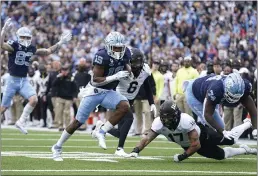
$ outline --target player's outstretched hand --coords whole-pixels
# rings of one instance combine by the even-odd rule
[[[235,132],[229,131],[224,130],[223,133],[224,137],[230,140],[234,139],[237,135]]]
[[[71,32],[66,32],[62,33],[59,43],[60,44],[64,44],[71,40],[72,36]]]
[[[4,25],[2,30],[5,31],[5,32],[10,30],[12,26],[12,22],[11,18],[8,18]]]

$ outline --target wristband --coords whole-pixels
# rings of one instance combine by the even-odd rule
[[[132,152],[139,153],[140,151],[141,150],[137,147],[135,147]]]
[[[187,158],[188,158],[188,156],[186,152],[184,152],[184,153],[178,156],[178,160],[181,161]]]

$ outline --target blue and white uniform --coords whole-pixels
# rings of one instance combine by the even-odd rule
[[[84,123],[87,119],[89,115],[95,108],[99,104],[107,109],[116,109],[116,107],[120,102],[121,101],[127,101],[127,98],[115,91],[114,91],[117,86],[119,82],[120,81],[114,81],[104,85],[96,87],[91,85],[92,81],[91,79],[91,81],[85,88],[81,89],[80,94],[80,96],[84,97],[81,102],[77,113],[76,118],[80,123]],[[115,59],[112,57],[108,55],[108,54],[105,48],[98,50],[98,51],[95,56],[93,61],[93,65],[97,65],[105,67],[104,68],[104,73],[103,77],[107,77],[115,74],[119,72],[120,71],[126,70],[126,64],[130,64],[129,63],[131,59],[131,55],[130,51],[127,47],[122,58],[120,59]]]
[[[249,96],[252,90],[252,86],[250,82],[248,80],[244,79],[244,93],[240,100],[237,101],[233,103],[228,101],[225,97],[225,91],[224,84],[226,77],[227,76],[224,76],[211,74],[206,76],[198,78],[192,81],[189,81],[185,92],[187,102],[192,111],[197,115],[198,115],[199,120],[204,124],[208,124],[205,119],[204,116],[204,109],[207,99],[211,101],[213,105],[217,106],[214,112],[213,117],[217,122],[220,126],[224,128],[224,123],[220,115],[219,116],[218,106],[219,104],[228,106],[229,107],[234,107],[238,105],[244,97]]]
[[[26,47],[22,45],[21,45],[16,41],[9,40],[8,43],[14,50],[13,52],[9,53],[8,68],[10,75],[7,80],[6,87],[6,88],[3,94],[3,97],[1,106],[5,107],[9,107],[12,99],[15,94],[18,93],[21,95],[26,99],[27,99],[36,94],[36,93],[32,86],[31,86],[27,77],[28,69],[29,64],[30,66],[31,60],[31,56],[35,54],[36,50],[35,46],[29,45],[31,46]]]

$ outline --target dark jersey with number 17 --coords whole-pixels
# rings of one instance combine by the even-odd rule
[[[120,59],[119,60],[115,59],[108,55],[108,54],[105,48],[101,48],[103,49],[99,49],[97,53],[96,53],[93,61],[93,65],[97,65],[105,67],[104,68],[104,73],[103,77],[105,77],[113,75],[120,71],[125,70],[126,70],[126,64],[130,64],[129,63],[131,59],[131,54],[129,49],[127,48],[126,48],[124,56]],[[115,81],[102,86],[97,86],[100,88],[111,90],[116,88],[119,82],[120,81]]]
[[[21,45],[16,41],[9,40],[7,43],[15,50],[11,53],[9,53],[8,66],[8,68],[10,75],[20,77],[27,77],[28,69],[29,64],[30,66],[31,60],[31,56],[35,54],[36,50],[35,46],[29,45],[31,46],[27,47]]]

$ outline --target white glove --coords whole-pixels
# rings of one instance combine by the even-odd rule
[[[62,33],[60,40],[58,43],[61,45],[66,43],[71,40],[72,36],[71,32],[67,32],[65,33],[66,32]]]
[[[181,154],[175,154],[174,157],[174,162],[180,162],[178,158],[178,156]]]
[[[155,118],[157,114],[157,110],[155,105],[153,104],[151,104],[150,109],[151,113],[153,110],[154,114],[154,116]]]
[[[2,30],[5,31],[5,32],[10,30],[12,26],[12,22],[11,18],[8,18],[4,25]]]
[[[109,77],[113,77],[115,81],[116,80],[121,80],[119,79],[129,77],[130,73],[127,71],[122,71],[118,72],[115,74]]]
[[[139,154],[135,152],[131,152],[131,153],[127,155],[130,157],[134,157],[135,158],[139,157]]]
[[[237,135],[237,133],[236,132],[228,131],[224,130],[223,133],[224,137],[230,140],[234,139]]]

